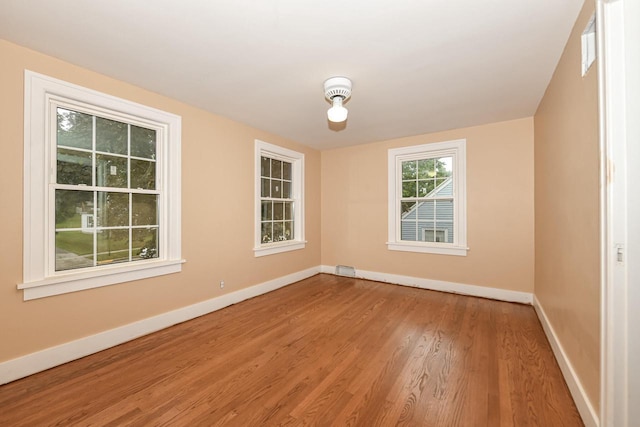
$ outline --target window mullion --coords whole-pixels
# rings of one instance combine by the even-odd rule
[[[59,190],[66,190],[89,191],[107,192],[118,193],[125,193],[161,195],[161,191],[157,190],[135,189],[130,189],[119,187],[90,186],[86,185],[60,184],[56,184],[52,184],[52,186]]]
[[[433,200],[434,206],[434,210],[433,214],[434,218],[433,224],[434,242],[437,241],[436,232],[438,228],[438,201],[439,200],[435,199]]]
[[[92,210],[93,222],[93,235],[92,233],[93,241],[93,265],[94,267],[98,265],[98,261],[97,259],[98,253],[97,242],[98,228],[97,195],[97,191],[94,189],[93,192],[93,206]],[[94,188],[95,188],[97,181],[95,164],[96,160],[96,127],[97,119],[94,114],[92,118],[92,183]]]
[[[46,247],[49,250],[45,256],[45,268],[46,274],[50,275],[55,272],[56,256],[56,232],[55,234],[56,222],[55,212],[56,198],[57,168],[57,104],[50,101],[46,124],[46,139],[45,154],[48,158],[47,164],[49,168],[45,173],[48,178],[46,192],[47,197],[45,205],[48,209],[45,221]]]
[[[92,210],[93,222],[93,251],[93,267],[97,266],[97,235],[98,227],[97,204],[97,191],[93,191],[93,206]]]
[[[133,241],[132,217],[132,213],[133,207],[132,202],[133,194],[130,192],[128,196],[128,205],[129,209],[128,222],[129,246],[129,261],[133,261],[132,243],[133,245],[132,239]]]
[[[403,161],[401,157],[396,157],[396,176],[395,180],[396,194],[396,200],[395,215],[397,215],[398,220],[395,221],[395,234],[401,238],[402,222],[402,209],[403,193],[402,184],[403,180],[402,167],[402,161]]]
[[[133,193],[131,187],[131,124],[127,124],[127,180],[128,198],[127,196],[128,204],[128,222],[127,226],[128,234],[128,259],[130,263],[132,260],[132,216],[133,204],[132,206]],[[158,187],[156,182],[155,188],[159,188]],[[156,170],[156,180],[158,175]],[[158,209],[158,206],[155,208]]]
[[[453,229],[454,233],[453,240],[453,244],[458,244],[461,226],[461,219],[460,202],[458,196],[459,192],[458,192],[460,177],[464,171],[461,171],[459,167],[455,167],[453,171],[453,180],[452,193],[453,215]],[[458,166],[458,154],[454,152],[453,160],[455,165]]]

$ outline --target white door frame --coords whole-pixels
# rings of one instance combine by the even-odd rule
[[[635,314],[640,308],[637,296],[637,270],[633,265],[638,263],[636,252],[638,245],[637,236],[630,235],[628,218],[634,218],[638,215],[637,196],[632,196],[630,184],[638,186],[638,172],[627,165],[637,165],[636,169],[640,169],[640,159],[636,148],[639,143],[640,132],[634,122],[640,120],[640,110],[639,106],[640,90],[636,81],[640,67],[637,52],[640,48],[640,42],[637,29],[638,21],[632,20],[640,11],[637,0],[596,0],[598,45],[600,151],[601,221],[601,384],[600,427],[628,427],[630,420],[635,419],[638,409],[628,403],[638,398],[638,380],[636,367],[638,338],[629,333],[639,315]]]

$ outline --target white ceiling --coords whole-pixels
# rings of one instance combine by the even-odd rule
[[[7,40],[250,125],[319,149],[338,147],[530,116],[535,112],[584,0],[166,0],[1,0],[0,5],[0,37]],[[325,116],[329,104],[324,98],[322,85],[326,77],[343,75],[353,79],[353,97],[344,105],[350,110],[346,126],[330,125]]]

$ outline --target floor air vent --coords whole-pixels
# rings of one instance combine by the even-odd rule
[[[335,268],[335,274],[339,276],[351,277],[355,277],[355,268],[351,266],[337,265]]]

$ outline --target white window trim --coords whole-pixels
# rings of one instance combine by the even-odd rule
[[[254,256],[258,257],[302,249],[306,247],[304,219],[304,154],[255,139],[255,168],[254,172],[255,190],[254,197],[255,201],[254,232]],[[261,155],[263,155],[292,163],[292,197],[294,201],[294,240],[264,244],[261,241]]]
[[[25,69],[24,142],[24,228],[23,283],[17,285],[23,292],[23,299],[29,300],[179,272],[184,261],[181,257],[181,120],[179,116],[148,107],[33,72]],[[97,267],[51,273],[49,251],[50,245],[48,233],[50,228],[48,192],[51,152],[51,143],[48,136],[50,130],[49,115],[49,104],[56,99],[62,99],[93,108],[119,112],[161,124],[163,137],[158,140],[158,151],[164,158],[165,166],[160,168],[159,186],[167,199],[160,207],[159,213],[161,224],[160,246],[165,255],[162,259],[139,261],[133,263]]]
[[[581,65],[582,67],[581,72],[583,77],[586,75],[597,56],[596,41],[596,17],[594,13],[591,17],[581,36]]]
[[[466,139],[425,144],[388,150],[388,239],[387,246],[389,250],[461,256],[466,256],[469,249],[467,245],[466,196]],[[402,181],[399,177],[401,172],[401,161],[431,157],[443,157],[448,156],[453,156],[454,200],[454,243],[413,242],[402,241],[400,237],[399,198],[402,194],[401,185]]]

